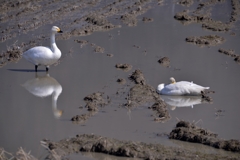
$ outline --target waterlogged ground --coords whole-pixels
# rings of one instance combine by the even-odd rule
[[[203,22],[184,16],[179,22],[174,16],[185,9],[189,10],[189,14],[197,8],[199,3],[195,2],[189,8],[171,1],[147,1],[135,3],[135,1],[127,2],[109,3],[98,1],[87,3],[77,1],[67,4],[61,1],[52,3],[42,2],[31,3],[26,1],[19,6],[13,6],[4,1],[6,14],[1,11],[2,16],[0,29],[2,30],[0,47],[4,56],[1,57],[0,80],[0,147],[13,154],[21,146],[27,151],[31,150],[31,154],[39,159],[44,159],[48,153],[39,143],[45,138],[56,142],[62,139],[74,137],[78,134],[92,134],[111,138],[172,146],[199,152],[239,156],[235,153],[214,149],[207,146],[168,139],[167,135],[171,132],[179,120],[194,122],[199,126],[218,134],[218,137],[225,139],[240,139],[239,113],[240,109],[240,88],[238,84],[240,80],[238,57],[240,53],[240,36],[238,16],[231,18],[232,6],[230,1],[210,5],[203,9],[211,13],[211,18],[225,23],[232,21],[230,26],[221,25],[225,31],[217,32],[207,27],[202,27]],[[159,96],[166,103],[168,116],[162,119],[158,117],[155,111],[149,108],[156,102],[152,99],[144,101],[144,96],[136,101],[129,100],[131,88],[136,84],[128,78],[136,70],[140,70],[144,77],[144,83],[155,90],[159,83],[169,83],[169,78],[174,77],[177,81],[186,80],[208,87],[216,93],[208,94],[213,101],[202,103],[201,97],[177,97]],[[47,75],[43,66],[39,67],[40,71],[36,75],[33,65],[21,58],[21,52],[32,46],[49,44],[48,33],[52,25],[58,25],[65,33],[57,36],[57,44],[62,52],[62,57],[57,65],[51,67]],[[106,155],[93,153],[89,154],[84,153],[84,159],[105,159]],[[99,93],[98,102],[93,104],[88,103],[93,93]],[[20,53],[19,57],[10,57],[7,50],[13,52],[12,47],[16,53]],[[80,154],[70,154],[69,159],[78,159]],[[190,24],[181,23],[187,17]],[[41,92],[36,93],[36,87],[41,88]],[[75,116],[79,117],[74,121],[70,120]],[[90,112],[85,106],[91,107]],[[117,159],[115,156],[106,158]],[[9,62],[8,58],[16,62]],[[186,42],[186,38],[191,41]]]

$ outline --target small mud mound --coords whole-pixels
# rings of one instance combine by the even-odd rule
[[[113,57],[115,55],[111,54],[107,54],[107,57]]]
[[[228,50],[220,48],[218,51],[219,51],[219,52],[232,57],[235,58],[239,56],[240,55],[235,54],[235,51],[231,49]]]
[[[224,42],[224,38],[217,35],[206,35],[208,36],[203,36],[197,37],[195,36],[186,38],[186,41],[192,43],[193,43],[201,47],[206,46],[214,46],[220,44],[222,44]]]
[[[81,40],[75,39],[74,41],[80,44],[81,48],[89,43],[89,42],[85,40]]]
[[[122,14],[120,18],[123,23],[129,26],[136,26],[138,21],[137,19],[137,15],[138,16],[144,13],[151,7],[147,6],[144,5],[151,1],[146,0],[148,1],[142,0],[144,1],[135,2],[133,6],[131,6],[131,11],[127,13],[123,14]]]
[[[230,56],[234,58],[234,62],[235,61],[240,64],[240,55],[236,54],[235,55],[235,51],[231,49],[228,50],[220,48],[218,51],[220,53],[222,53],[226,55]]]
[[[97,92],[95,93],[94,93],[85,97],[84,100],[86,102],[86,106],[84,107],[88,108],[88,111],[94,111],[98,110],[98,107],[102,107],[106,106],[109,102],[109,101],[104,100],[102,96],[103,96],[103,93]]]
[[[213,102],[213,99],[209,96],[206,94],[211,93],[215,93],[215,91],[201,91],[201,94],[202,102],[206,102],[211,103]]]
[[[128,64],[116,64],[115,67],[124,71],[126,71],[126,72],[131,70],[132,69],[132,65]]]
[[[21,59],[23,52],[23,51],[22,47],[16,45],[16,44],[12,44],[14,45],[7,47],[7,51],[6,52],[2,52],[0,55],[0,68],[6,64],[8,62],[16,62]]]
[[[129,78],[131,80],[135,82],[135,85],[131,88],[130,88],[127,99],[128,100],[126,104],[125,105],[126,107],[131,108],[135,107],[148,103],[155,103],[148,109],[152,109],[155,113],[154,118],[155,116],[154,120],[158,122],[163,122],[170,119],[170,116],[167,110],[167,106],[164,101],[163,102],[160,98],[160,96],[153,87],[147,84],[146,83],[143,73],[139,70],[135,70]]]
[[[154,102],[161,98],[159,98],[159,94],[157,94],[155,90],[152,86],[147,85],[135,84],[130,90],[128,96],[128,102],[124,105],[130,108],[136,107],[146,103],[149,102]]]
[[[153,22],[153,18],[151,18],[143,17],[142,20],[144,22]]]
[[[146,84],[145,79],[143,73],[139,70],[135,70],[129,78],[129,79],[133,81],[137,84],[145,85]]]
[[[117,82],[120,84],[125,84],[126,82],[126,80],[122,78],[118,78],[120,79],[117,79]]]
[[[94,50],[94,52],[99,53],[104,53],[104,50],[106,49],[102,48],[104,47],[96,46]]]
[[[148,108],[151,109],[154,111],[155,111],[156,117],[155,115],[154,121],[160,122],[164,122],[170,119],[171,118],[169,112],[168,112],[166,103],[163,101],[159,101],[155,103],[150,107]]]
[[[193,0],[180,0],[176,3],[178,4],[189,7],[190,6],[193,4]]]
[[[239,65],[240,63],[240,56],[239,56],[235,58],[234,57],[234,61],[236,61]]]
[[[109,23],[108,22],[106,19],[107,18],[101,15],[95,14],[93,14],[88,16],[87,17],[85,20],[87,22],[91,24],[99,26],[103,26]]]
[[[176,128],[172,130],[169,136],[170,139],[174,139],[191,142],[205,144],[203,145],[208,145],[217,148],[227,150],[227,151],[240,152],[240,142],[237,140],[225,140],[218,138],[217,139],[217,134],[211,132],[196,126],[195,124],[184,121],[181,121],[176,124]]]
[[[158,61],[161,65],[165,67],[169,67],[170,65],[170,59],[168,57],[164,57],[158,60]]]
[[[86,103],[85,108],[87,108],[88,113],[80,115],[73,116],[71,119],[71,121],[78,123],[80,123],[84,122],[89,119],[89,118],[93,116],[98,112],[98,108],[101,107],[103,107],[109,104],[110,100],[107,96],[107,100],[106,101],[103,97],[103,93],[97,92],[95,93],[94,93],[85,97],[84,99],[85,103]]]
[[[196,152],[191,151],[185,148],[178,148],[163,146],[160,144],[149,144],[141,142],[125,141],[94,135],[82,134],[84,135],[76,135],[76,137],[65,139],[58,142],[54,142],[47,140],[41,141],[42,145],[49,149],[50,153],[47,159],[54,159],[52,153],[54,153],[62,159],[67,158],[63,156],[65,156],[82,152],[97,152],[112,155],[124,157],[140,158],[145,160],[164,159],[170,159],[168,160],[179,159],[189,160],[196,159],[207,159],[212,160],[216,159],[223,160],[231,158],[235,158],[238,156],[231,156],[231,157],[212,154],[206,154],[199,151],[196,158]]]
[[[135,15],[127,13],[127,14],[121,16],[120,18],[124,24],[128,25],[129,26],[136,26],[137,24],[137,19]]]

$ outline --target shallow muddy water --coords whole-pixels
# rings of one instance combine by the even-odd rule
[[[202,150],[203,145],[194,145],[189,143],[169,140],[167,136],[158,136],[158,134],[170,133],[179,119],[195,122],[200,126],[218,134],[221,139],[240,139],[240,114],[240,88],[238,84],[240,80],[240,66],[232,58],[218,52],[218,48],[234,49],[236,53],[240,53],[240,40],[239,23],[235,24],[233,31],[237,35],[233,36],[228,32],[216,32],[203,30],[200,24],[183,25],[173,18],[174,14],[185,8],[174,3],[165,2],[165,6],[155,6],[146,13],[138,17],[139,21],[137,26],[129,27],[123,24],[121,28],[117,28],[106,32],[96,32],[87,36],[74,36],[69,39],[56,41],[59,48],[62,52],[62,56],[60,64],[50,67],[49,75],[46,74],[43,66],[38,67],[41,71],[36,74],[34,70],[34,66],[23,59],[16,63],[9,63],[0,69],[0,104],[0,146],[10,152],[14,152],[21,146],[38,158],[45,158],[44,148],[40,144],[40,140],[47,139],[55,141],[85,133],[99,135],[124,140],[141,141],[149,143],[159,143],[169,146],[189,147],[194,150]],[[136,107],[131,110],[122,105],[126,103],[126,98],[130,88],[134,85],[128,78],[131,73],[139,68],[143,73],[147,84],[156,88],[159,83],[169,83],[169,78],[174,77],[177,81],[186,80],[207,87],[216,92],[208,95],[213,99],[212,103],[201,103],[199,98],[185,97],[161,97],[166,101],[171,119],[163,123],[154,122],[153,113],[148,107],[153,103],[147,103]],[[101,108],[83,123],[74,123],[70,121],[73,116],[86,113],[84,97],[98,91],[104,93],[103,97],[110,97],[110,103]],[[185,42],[185,38],[191,36],[199,36],[213,34],[225,37],[225,43],[216,46],[202,47]],[[30,37],[30,33],[23,36],[1,43],[0,47],[4,49],[12,42],[17,40],[23,42]],[[115,68],[116,63],[129,64],[133,66],[129,72]],[[165,67],[159,64],[158,60],[163,57],[168,57],[170,61],[170,67]],[[92,43],[105,49],[103,53],[95,53]],[[144,23],[140,20],[144,17],[154,18],[153,22]],[[89,44],[82,46],[73,40],[87,40]],[[93,154],[83,159],[104,159],[105,155],[101,158]],[[39,28],[39,32],[49,31],[50,24]],[[211,149],[212,153],[228,154],[226,151]],[[126,84],[120,84],[116,81],[120,78],[125,78]],[[36,86],[42,89],[40,94],[35,92]],[[43,40],[42,45],[48,45],[49,40]],[[217,8],[214,17],[218,16]],[[79,158],[71,155],[72,159]],[[113,53],[112,57],[106,56]],[[63,111],[62,116],[58,115]]]

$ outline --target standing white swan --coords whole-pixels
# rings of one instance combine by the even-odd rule
[[[179,96],[183,95],[194,96],[201,95],[201,92],[205,90],[211,88],[209,87],[205,87],[195,84],[192,82],[182,81],[178,82],[177,83],[173,77],[170,78],[171,84],[166,85],[164,84],[159,84],[157,90],[158,93],[164,95],[170,95]]]
[[[56,63],[61,56],[61,52],[58,48],[55,42],[55,34],[58,33],[62,33],[61,29],[55,26],[53,26],[51,30],[50,44],[50,48],[42,46],[37,46],[30,49],[23,53],[23,57],[28,61],[34,64],[35,66],[35,70],[37,73],[37,69],[39,65],[42,65],[46,66],[46,71],[48,71],[50,65]]]

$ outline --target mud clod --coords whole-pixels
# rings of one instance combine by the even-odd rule
[[[218,50],[219,52],[232,57],[235,58],[239,56],[240,55],[235,54],[235,51],[231,49],[228,50],[221,48]]]
[[[129,79],[133,81],[137,84],[145,85],[146,84],[145,79],[143,74],[140,70],[136,70],[131,74],[133,75],[130,75]]]
[[[74,41],[80,44],[81,48],[89,43],[87,40],[79,40],[75,39]]]
[[[148,108],[151,109],[155,112],[156,116],[155,115],[154,121],[160,122],[164,122],[170,119],[171,118],[169,112],[168,112],[166,103],[163,101],[159,101],[155,103],[150,107]]]
[[[201,91],[201,95],[202,101],[210,103],[214,101],[213,100],[210,96],[208,96],[206,91]]]
[[[167,57],[162,57],[164,58],[160,58],[158,61],[161,65],[165,67],[169,67],[170,65],[170,59]]]
[[[206,36],[202,36],[198,37],[195,36],[186,38],[186,41],[192,43],[193,43],[201,47],[206,46],[214,46],[220,44],[222,44],[224,42],[224,38],[217,35],[210,35]]]
[[[108,57],[113,57],[115,55],[111,54],[107,54]]]
[[[71,119],[71,121],[78,123],[82,123],[84,122],[93,116],[98,112],[99,108],[99,107],[103,107],[109,104],[110,100],[110,99],[105,100],[103,97],[103,93],[97,92],[92,94],[91,94],[85,97],[84,99],[85,103],[86,103],[85,108],[87,108],[88,113],[80,115],[73,116]]]
[[[136,26],[137,24],[137,19],[135,15],[127,13],[127,14],[121,16],[120,18],[124,24],[128,25],[129,26]]]
[[[104,48],[100,47],[101,46],[96,46],[94,50],[94,52],[99,53],[104,53]]]
[[[126,82],[126,80],[122,78],[118,78],[120,79],[117,79],[117,82],[120,84],[125,84]]]
[[[85,113],[84,115],[77,115],[72,117],[71,120],[72,121],[78,121],[76,122],[84,121],[88,119],[88,117]]]
[[[0,55],[0,68],[6,64],[8,62],[16,62],[21,59],[23,52],[23,50],[21,46],[16,46],[18,45],[14,44],[12,45],[8,47],[7,46],[7,50],[6,52],[2,52]]]
[[[191,142],[205,144],[203,145],[208,145],[217,148],[227,150],[227,151],[240,152],[240,142],[237,140],[225,140],[218,138],[217,139],[217,134],[211,132],[207,130],[196,126],[195,124],[184,121],[181,121],[177,123],[176,128],[172,130],[169,136],[170,139],[174,139]]]
[[[228,50],[220,48],[218,51],[220,53],[222,53],[226,55],[234,58],[234,61],[238,63],[239,65],[240,63],[240,56],[237,54],[235,54],[235,51],[231,49]]]
[[[124,105],[130,109],[134,107],[141,106],[141,105],[151,103],[151,107],[147,107],[155,112],[154,119],[154,120],[159,122],[163,122],[170,119],[170,116],[167,110],[167,106],[164,101],[161,100],[159,95],[153,87],[147,84],[144,78],[144,76],[141,70],[135,70],[129,77],[129,79],[135,82],[135,85],[131,88],[130,88],[127,99],[128,100],[126,104]]]
[[[190,6],[193,4],[193,0],[179,0],[177,3],[181,5],[189,7]]]
[[[153,22],[153,18],[151,18],[143,17],[142,20],[144,22]]]
[[[240,63],[240,56],[238,56],[233,60],[236,61],[238,63]]]
[[[128,64],[119,64],[121,63],[115,65],[115,67],[119,69],[122,69],[124,71],[128,71],[132,69],[132,65]]]

